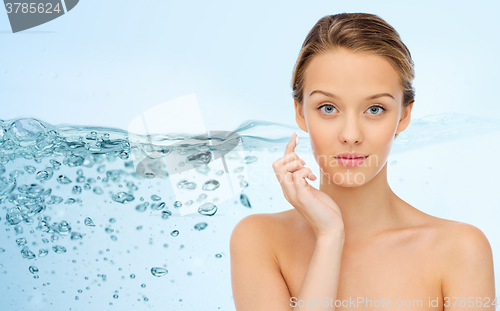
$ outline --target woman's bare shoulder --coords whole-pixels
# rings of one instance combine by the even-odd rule
[[[487,238],[481,229],[471,224],[463,222],[431,216],[427,220],[427,232],[431,232],[433,249],[437,258],[441,258],[440,263],[443,269],[447,267],[451,261],[457,260],[457,258],[461,258],[470,257],[470,254],[475,253],[481,256],[491,254],[491,248]]]
[[[291,232],[290,228],[290,220],[292,216],[289,211],[274,213],[257,213],[246,216],[239,221],[235,226],[231,234],[230,241],[230,247],[232,254],[243,253],[247,254],[250,250],[260,258],[267,258],[279,271],[278,255],[277,250],[283,241],[283,237],[287,237],[287,232]]]
[[[295,218],[294,209],[281,212],[273,213],[257,213],[249,215],[243,218],[238,222],[233,230],[233,235],[235,231],[244,231],[250,233],[257,234],[264,237],[276,237],[276,234],[282,233],[290,229],[297,220]]]
[[[429,215],[426,215],[424,223],[426,227],[433,231],[437,240],[447,243],[454,242],[452,241],[458,242],[462,240],[466,237],[476,237],[484,235],[480,229],[474,225],[463,222],[447,219]]]
[[[484,246],[489,243],[484,233],[477,227],[468,223],[435,217],[438,219],[434,221],[434,229],[436,238],[436,242],[443,250],[452,251],[458,248],[463,248],[464,245],[470,246],[472,244],[481,244]]]

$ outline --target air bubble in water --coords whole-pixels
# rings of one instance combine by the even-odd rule
[[[183,204],[179,201],[175,201],[173,205],[175,209],[176,208],[180,208],[182,205]]]
[[[75,194],[79,194],[82,193],[82,187],[81,187],[77,185],[76,185],[72,187],[74,188],[72,190],[71,188],[71,193]]]
[[[210,167],[206,165],[204,165],[196,167],[196,171],[202,174],[206,174],[205,175],[210,171]]]
[[[113,195],[112,197],[113,201],[124,204],[132,201],[135,199],[134,196],[125,192],[120,192],[118,193]]]
[[[69,223],[64,220],[63,220],[59,223],[58,228],[58,230],[59,234],[63,235],[67,235],[69,234],[71,230],[71,225],[70,227]]]
[[[220,184],[217,180],[211,179],[207,181],[206,181],[202,187],[202,190],[209,191],[213,191],[219,188]]]
[[[244,181],[246,180],[241,180],[240,183],[240,187],[244,188],[248,186],[248,182]]]
[[[71,240],[75,240],[82,239],[82,235],[80,233],[76,232],[72,232],[71,235]]]
[[[147,208],[147,207],[149,204],[149,202],[147,202],[137,205],[135,209],[140,212],[144,212]]]
[[[172,215],[171,211],[167,210],[163,210],[162,213],[162,219],[168,219],[168,217]]]
[[[249,164],[253,163],[257,161],[257,157],[253,156],[246,156],[244,160],[240,161],[245,164]]]
[[[156,201],[160,201],[161,200],[161,196],[160,198],[159,196],[154,194],[155,195],[151,195],[151,200]]]
[[[20,238],[16,239],[16,241],[17,245],[21,246],[26,244],[27,242],[27,240],[23,237],[24,238]]]
[[[203,222],[199,223],[194,226],[194,229],[199,231],[203,230],[207,227],[207,223]]]
[[[177,237],[179,235],[179,231],[177,230],[173,230],[170,234],[172,235],[170,236]]]
[[[177,183],[177,187],[180,189],[190,190],[194,190],[196,187],[197,186],[196,183],[192,182],[188,182],[187,180],[183,179]]]
[[[50,162],[55,170],[59,170],[61,165],[61,163],[53,159],[52,159],[48,162]]]
[[[205,152],[198,153],[187,157],[186,159],[186,163],[191,163],[199,165],[205,165],[211,162],[212,155],[211,151],[207,151]]]
[[[126,184],[126,185],[129,189],[134,190],[134,191],[139,189],[132,181],[128,181]]]
[[[36,168],[33,166],[26,166],[24,167],[26,171],[30,174],[34,174],[36,172]]]
[[[36,257],[34,253],[30,251],[28,247],[26,246],[22,249],[21,254],[23,258],[31,259],[34,259]]]
[[[46,189],[42,195],[44,198],[45,196],[45,198],[50,196],[52,192],[52,190],[53,189],[49,188],[47,190]]]
[[[151,271],[152,275],[157,276],[155,277],[160,277],[168,273],[168,270],[164,268],[158,267],[154,267],[150,269],[152,270]]]
[[[244,168],[245,167],[241,166],[235,169],[234,170],[233,172],[236,173],[238,173],[244,170]]]
[[[14,229],[17,235],[18,234],[22,234],[23,232],[23,228],[19,225],[18,225],[14,227]]]
[[[36,177],[37,180],[47,180],[51,177],[49,177],[49,172],[45,171],[47,170],[44,170],[37,172]]]
[[[198,210],[199,214],[207,216],[213,216],[217,211],[217,206],[212,203],[208,202],[199,207]]]
[[[58,204],[62,202],[63,200],[63,198],[58,196],[52,195],[50,199],[50,200],[47,201],[47,204],[52,205]]]
[[[32,274],[35,274],[39,272],[38,268],[35,266],[31,266],[30,265],[29,270]]]
[[[65,185],[63,184],[68,184],[72,182],[69,178],[64,175],[59,175],[57,179],[57,183],[58,181],[59,183]]]
[[[240,202],[245,206],[249,208],[251,208],[251,205],[248,198],[245,194],[241,193],[240,196]]]
[[[94,222],[93,221],[90,217],[86,217],[88,218],[85,218],[84,223],[86,226],[95,226]]]
[[[35,145],[37,138],[46,131],[46,126],[39,121],[35,119],[31,118],[22,118],[13,122],[11,126],[10,131],[12,135],[15,142],[24,147]]]
[[[104,173],[105,171],[105,165],[101,165],[97,168],[97,172],[100,173]]]
[[[156,210],[160,210],[164,208],[166,204],[164,203],[166,202],[161,202],[157,204],[152,204],[151,209]]]
[[[6,219],[9,224],[11,225],[15,225],[21,222],[23,219],[22,214],[21,216],[20,210],[16,207],[17,208],[12,208],[6,215]]]
[[[61,254],[66,252],[66,248],[64,246],[56,245],[52,247],[53,251],[58,254]]]
[[[39,252],[39,257],[44,257],[48,254],[48,250],[46,249],[40,249]]]
[[[63,160],[63,164],[68,166],[71,167],[80,166],[84,163],[85,159],[83,157],[76,155],[70,155]],[[79,176],[78,172],[77,170],[77,173]]]

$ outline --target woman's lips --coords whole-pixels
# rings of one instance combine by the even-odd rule
[[[345,167],[353,167],[361,165],[365,160],[368,156],[364,157],[358,157],[354,158],[350,157],[351,158],[340,157],[336,157],[336,158],[341,165]]]

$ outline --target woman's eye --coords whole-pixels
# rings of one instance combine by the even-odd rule
[[[321,107],[317,108],[325,114],[333,114],[333,111],[334,113],[336,109],[334,106],[327,104],[326,105],[320,106]],[[381,106],[378,106],[374,105],[376,106],[371,106],[367,111],[371,112],[370,113],[370,114],[377,115],[381,114],[382,112],[386,110],[386,109]]]
[[[369,110],[370,114],[374,114],[375,115],[380,114],[384,111],[387,110],[380,106],[373,106],[368,109],[368,112]],[[376,113],[379,111],[380,111],[380,113]],[[375,113],[372,113],[373,112]]]
[[[327,114],[332,114],[332,113],[334,110],[336,108],[331,105],[324,105],[318,108],[324,113]],[[326,109],[323,109],[324,108]]]

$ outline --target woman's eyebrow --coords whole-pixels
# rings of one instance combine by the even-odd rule
[[[395,100],[394,96],[389,93],[380,93],[378,94],[372,95],[366,98],[366,100],[374,99],[385,96],[391,97],[394,101]],[[329,97],[335,98],[339,98],[338,96],[330,93],[319,90],[315,90],[311,92],[309,96],[311,96],[314,94],[319,93]]]

